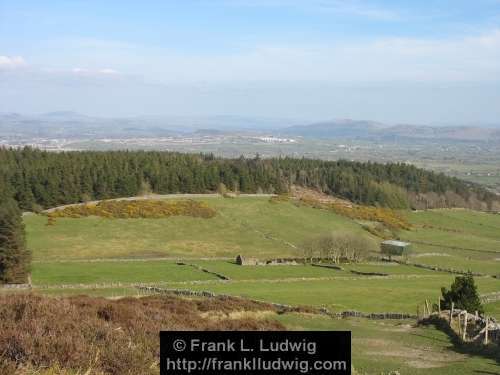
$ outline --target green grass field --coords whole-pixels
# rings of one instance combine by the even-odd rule
[[[180,257],[189,258],[234,256],[241,254],[266,258],[280,256],[298,256],[298,251],[291,245],[296,245],[309,236],[335,230],[343,230],[364,233],[363,229],[357,224],[350,220],[332,213],[307,207],[297,207],[291,203],[269,204],[269,198],[245,197],[232,199],[214,198],[204,200],[211,206],[217,209],[216,218],[206,219],[186,217],[173,217],[162,219],[106,219],[93,217],[77,219],[58,219],[55,226],[46,226],[47,217],[36,215],[25,216],[28,245],[33,251],[35,261],[131,257],[139,258],[148,257]]]
[[[179,282],[199,280],[218,280],[216,276],[201,271],[189,266],[180,266],[173,262],[165,261],[105,261],[103,262],[68,262],[34,263],[32,269],[32,282],[36,285],[86,284],[109,283],[136,283],[175,282]]]
[[[307,265],[284,265],[262,266],[238,266],[232,261],[218,261],[196,260],[192,262],[207,269],[227,276],[231,279],[238,280],[261,279],[309,278],[328,278],[340,276],[353,276],[352,270],[363,272],[372,272],[385,273],[391,275],[405,274],[408,275],[433,275],[438,274],[434,271],[393,263],[378,263],[352,264],[342,265],[343,270]]]
[[[496,301],[498,302],[494,302],[486,304],[485,305],[485,313],[496,318],[496,319],[500,321],[500,301]]]
[[[191,289],[212,291],[216,293],[235,295],[266,301],[295,305],[301,305],[324,306],[336,311],[351,310],[351,309],[366,312],[399,312],[416,313],[417,304],[421,304],[426,299],[436,302],[440,294],[441,286],[449,287],[454,278],[452,275],[434,275],[415,277],[402,275],[398,277],[385,278],[381,277],[377,278],[362,276],[357,277],[353,276],[340,277],[332,280],[279,281],[271,282],[247,281],[199,285],[192,285]],[[481,294],[500,290],[500,280],[491,278],[475,278]]]
[[[414,321],[406,320],[389,320],[381,321],[361,319],[351,319],[335,320],[319,316],[299,314],[286,314],[278,317],[281,322],[291,329],[300,330],[348,330],[352,332],[352,359],[355,370],[360,374],[388,374],[392,371],[397,371],[401,374],[408,375],[445,375],[498,374],[499,365],[494,359],[476,354],[467,353],[459,348],[455,348],[447,335],[431,326],[422,326],[416,327]]]
[[[307,238],[330,231],[344,231],[368,235],[359,223],[331,212],[293,204],[289,202],[271,203],[265,197],[241,197],[232,199],[209,198],[201,199],[218,211],[216,217],[209,219],[186,217],[173,217],[162,219],[106,219],[93,217],[74,219],[57,219],[55,226],[46,226],[47,218],[39,215],[25,215],[28,244],[34,256],[32,279],[36,292],[52,295],[86,295],[112,297],[144,295],[132,284],[147,283],[173,288],[204,290],[284,304],[326,307],[333,311],[356,310],[366,312],[405,312],[415,314],[417,305],[426,299],[436,303],[442,286],[449,287],[456,275],[409,266],[371,260],[358,264],[343,264],[343,271],[308,265],[264,266],[238,266],[232,260],[238,254],[263,259],[282,256],[302,256],[298,245]],[[463,374],[478,373],[493,374],[498,365],[490,359],[462,353],[453,346],[445,334],[431,327],[413,327],[411,321],[372,321],[361,319],[334,320],[329,318],[304,314],[285,314],[275,317],[291,329],[345,329],[353,331],[353,364],[360,373],[376,374],[396,370],[403,374]],[[400,233],[400,237],[414,243],[411,262],[479,272],[491,275],[500,274],[500,215],[480,213],[467,210],[433,210],[424,212],[404,212],[415,228]],[[500,292],[500,278],[476,277],[479,293]],[[191,266],[175,264],[179,258],[230,278],[227,282]],[[500,319],[500,301],[484,305],[487,313]],[[350,271],[383,273],[389,275],[376,277],[357,275]]]
[[[467,271],[468,270],[493,275],[500,275],[500,215],[460,209],[448,210],[440,210],[420,211],[406,214],[409,220],[416,227],[411,231],[404,231],[400,234],[401,238],[414,243],[413,247],[415,254],[409,259],[413,262]]]
[[[369,262],[371,263],[359,264],[355,264],[345,265],[342,267],[346,270],[351,270],[366,273],[380,273],[392,275],[433,275],[444,274],[444,273],[411,266],[407,265],[401,265],[396,263],[376,262]]]
[[[404,238],[421,242],[426,242],[441,246],[445,248],[455,247],[475,250],[476,253],[487,252],[491,252],[500,254],[500,215],[496,214],[477,212],[463,209],[447,210],[434,210],[414,212],[408,213],[407,216],[410,222],[415,225],[415,229],[411,231],[406,231],[400,235]]]
[[[308,265],[286,265],[260,266],[240,266],[231,261],[201,261],[197,260],[192,262],[211,271],[223,274],[233,280],[256,280],[267,279],[271,280],[276,279],[313,278],[327,278],[339,276],[344,276],[349,274],[348,272],[332,269],[330,269]]]
[[[233,257],[242,254],[263,259],[275,256],[300,256],[300,250],[294,248],[307,238],[322,233],[339,230],[367,234],[358,223],[330,212],[303,206],[299,207],[289,202],[271,203],[267,197],[241,197],[232,199],[208,198],[202,199],[217,210],[216,218],[171,217],[164,219],[105,219],[99,218],[57,219],[56,225],[47,227],[45,216],[29,215],[25,217],[28,236],[28,245],[33,251],[34,259],[32,279],[35,285],[55,286],[65,284],[158,283],[176,286],[196,281],[197,285],[187,285],[192,288],[244,296],[276,302],[306,305],[324,305],[336,310],[387,311],[415,312],[416,304],[427,298],[436,300],[442,286],[448,286],[453,279],[452,275],[414,267],[376,262],[343,265],[344,270],[300,265],[292,266],[239,266],[228,260],[207,259],[218,257]],[[493,252],[500,240],[500,215],[487,214],[464,210],[431,210],[433,211],[405,213],[415,229],[401,233],[402,238],[430,243],[426,245],[414,244],[415,252],[410,260],[414,262],[493,274],[500,270],[500,253]],[[184,258],[211,271],[226,275],[232,281],[223,283],[215,276],[189,266],[179,266],[173,261],[152,259],[156,257]],[[477,278],[481,293],[500,291],[500,279]],[[361,272],[375,272],[391,275],[377,278],[354,275],[351,270]],[[469,247],[474,250],[455,249]]]

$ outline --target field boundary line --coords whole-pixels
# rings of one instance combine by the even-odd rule
[[[189,261],[229,261],[234,260],[234,257],[217,257],[195,258],[169,257],[153,257],[149,258],[105,258],[83,259],[54,260],[35,260],[31,263],[37,263],[41,264],[48,263],[88,263],[111,262],[137,262],[160,261],[178,262]]]
[[[154,294],[172,294],[180,296],[193,297],[218,298],[236,298],[259,303],[269,304],[283,310],[283,312],[300,312],[305,310],[309,313],[320,315],[325,315],[337,319],[353,317],[373,319],[417,319],[416,315],[407,313],[395,312],[367,313],[354,310],[349,310],[338,312],[333,312],[324,307],[305,306],[295,305],[291,305],[244,297],[225,294],[220,294],[209,291],[194,291],[187,289],[176,289],[148,287],[139,287],[141,291],[150,292]]]
[[[232,283],[230,284],[245,283],[260,283],[264,284],[305,282],[324,281],[347,280],[370,280],[374,279],[385,280],[411,279],[424,278],[437,278],[441,275],[402,274],[397,275],[381,276],[339,276],[317,277],[302,277],[275,279],[235,279],[225,280],[221,279],[207,280],[171,281],[162,281],[146,283],[136,282],[120,282],[98,283],[91,283],[85,284],[81,283],[73,284],[33,284],[31,288],[40,290],[51,289],[89,289],[124,288],[132,288],[138,286],[156,286],[161,285],[165,286],[172,285],[200,285],[221,284]]]
[[[438,272],[443,272],[453,274],[466,275],[470,273],[472,276],[483,277],[490,277],[495,278],[498,276],[493,275],[476,272],[460,270],[451,268],[445,268],[434,265],[423,264],[397,260],[392,260],[392,261],[402,265],[405,265],[419,268],[426,269]]]
[[[447,248],[457,250],[461,250],[477,252],[488,253],[496,254],[500,254],[500,251],[490,250],[484,250],[478,249],[466,248],[454,246],[444,245],[438,244],[422,241],[411,240],[403,239],[404,241],[408,241],[413,243],[415,244],[419,244],[437,247]],[[500,241],[497,240],[496,242],[500,242]]]
[[[189,266],[194,268],[198,270],[206,273],[211,274],[219,278],[219,279],[228,281],[231,280],[229,277],[221,273],[215,272],[196,264],[191,263],[177,262],[176,264],[180,266]]]

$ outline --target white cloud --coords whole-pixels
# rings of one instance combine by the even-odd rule
[[[88,71],[88,70],[81,68],[73,68],[71,71],[76,74],[87,73]]]
[[[89,76],[108,75],[117,75],[120,73],[116,70],[108,68],[96,69],[89,69],[76,67],[71,70],[73,74]]]
[[[113,69],[106,68],[104,69],[99,69],[97,72],[101,74],[105,74],[112,75],[119,74],[119,72]]]
[[[0,55],[0,69],[13,69],[23,67],[27,65],[24,59],[20,56],[10,56],[12,57]]]
[[[128,45],[124,49],[123,44],[103,41],[85,47],[78,45],[78,55],[73,62],[65,61],[68,66],[77,65],[73,70],[60,65],[52,74],[77,78],[125,80],[137,80],[141,77],[151,83],[175,83],[180,84],[198,82],[232,83],[264,81],[287,82],[361,83],[386,82],[500,82],[500,29],[494,29],[479,35],[457,38],[403,38],[397,37],[347,41],[334,39],[315,45],[308,44],[266,45],[247,47],[231,53],[187,53],[163,48]],[[11,58],[1,57],[0,62],[8,61],[12,65]],[[79,61],[85,63],[84,67],[78,66]],[[31,63],[30,70],[38,70]]]

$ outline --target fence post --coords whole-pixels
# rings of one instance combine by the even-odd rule
[[[485,332],[484,344],[487,345],[488,345],[489,341],[488,333],[489,323],[489,318],[487,315],[485,318],[486,323]]]
[[[438,305],[437,303],[438,309],[438,313],[440,316],[441,312],[440,299],[441,298],[438,298]]]
[[[461,337],[462,335],[462,325],[461,318],[462,314],[461,312],[457,315],[458,323],[457,321],[458,325],[458,336]]]
[[[454,306],[454,302],[452,302],[450,310],[450,314],[449,321],[450,326],[452,325],[452,321]]]
[[[425,303],[427,309],[427,313],[429,317],[431,315],[431,311],[428,300],[426,298]]]
[[[468,318],[468,314],[466,310],[465,312],[464,321],[463,334],[462,339],[465,343],[466,339],[467,326]]]

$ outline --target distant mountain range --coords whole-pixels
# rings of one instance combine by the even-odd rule
[[[357,138],[361,136],[365,136],[375,134],[383,129],[384,125],[380,123],[369,121],[357,121],[348,119],[325,122],[322,122],[306,125],[291,126],[280,130],[280,134],[291,136],[297,136],[321,138]]]
[[[190,117],[176,116],[145,116],[121,118],[109,118],[89,116],[70,111],[59,111],[35,115],[24,115],[16,113],[0,113],[0,137],[24,136],[29,137],[56,137],[75,138],[104,137],[153,137],[192,133],[199,129],[223,132],[239,130],[266,131],[281,127],[297,124],[294,120],[255,117],[225,116]]]
[[[488,127],[464,126],[446,126],[402,125],[388,126],[380,123],[369,121],[341,120],[323,122],[314,124],[288,127],[279,131],[279,135],[308,137],[313,138],[346,138],[369,139],[428,139],[443,140],[466,141],[500,141],[500,128]]]
[[[454,141],[500,141],[500,127],[470,126],[454,126],[390,125],[372,121],[360,121],[348,119],[305,124],[295,120],[253,117],[225,116],[192,117],[170,116],[151,116],[120,118],[105,118],[88,116],[70,111],[59,111],[36,115],[25,115],[14,113],[0,113],[0,137],[4,138],[9,137],[82,138],[118,138],[159,137],[191,134],[212,136],[256,133],[279,136],[294,137],[387,140],[410,139],[445,140]]]

